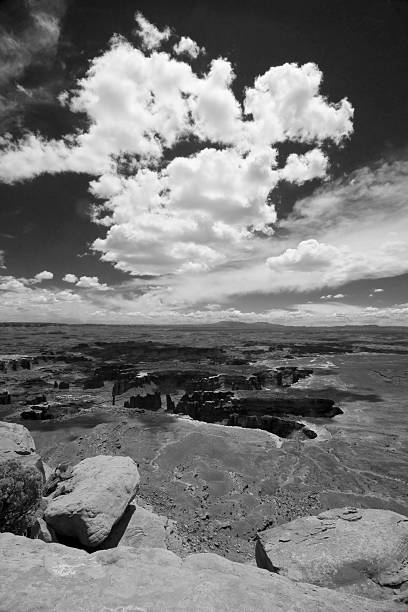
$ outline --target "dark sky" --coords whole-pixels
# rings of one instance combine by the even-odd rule
[[[134,12],[139,11],[160,28],[168,25],[180,35],[188,35],[206,48],[208,57],[225,57],[232,61],[237,73],[233,88],[238,98],[242,98],[244,88],[270,67],[288,62],[315,62],[324,73],[323,94],[334,101],[348,97],[355,108],[353,136],[340,148],[327,144],[332,164],[331,173],[334,179],[379,159],[406,157],[408,126],[408,2],[397,0],[360,0],[356,1],[320,0],[222,1],[189,0],[185,1],[70,0],[60,3],[61,35],[55,56],[43,60],[41,53],[15,78],[1,84],[4,98],[12,98],[14,104],[0,114],[1,129],[18,137],[27,129],[55,139],[86,124],[86,118],[61,107],[55,98],[60,92],[73,86],[78,78],[85,74],[89,60],[105,50],[113,32],[130,38],[134,29]],[[115,283],[125,279],[126,275],[88,252],[88,245],[105,231],[89,220],[91,198],[87,191],[89,176],[70,173],[43,177],[12,185],[0,184],[0,249],[6,252],[7,275],[30,277],[40,270],[52,268],[57,284],[59,276],[74,270],[77,275],[97,275],[102,282]],[[27,9],[21,0],[2,0],[0,4],[0,25],[16,37],[23,36],[27,23]],[[273,195],[280,216],[287,216],[297,199],[312,192],[318,182],[313,181],[304,188],[282,183]],[[16,84],[36,92],[30,101],[16,91]],[[300,149],[281,145],[281,155]]]

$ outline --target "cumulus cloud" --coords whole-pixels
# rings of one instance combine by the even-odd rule
[[[321,148],[329,141],[338,144],[352,133],[353,108],[346,98],[334,104],[319,93],[323,74],[313,62],[302,66],[292,63],[270,68],[245,89],[240,100],[232,89],[235,75],[231,62],[221,57],[211,60],[206,71],[195,72],[189,64],[193,54],[187,52],[187,37],[171,52],[160,51],[160,45],[170,37],[170,30],[161,31],[139,14],[136,18],[142,50],[122,37],[114,35],[107,50],[91,60],[87,72],[71,91],[62,93],[59,100],[74,113],[84,113],[88,119],[88,127],[58,140],[49,140],[30,132],[17,142],[7,135],[0,139],[0,179],[9,183],[29,179],[44,173],[79,172],[93,175],[89,188],[96,201],[92,217],[106,232],[90,246],[105,261],[130,274],[155,276],[155,285],[142,284],[137,302],[142,311],[181,309],[203,300],[218,302],[238,293],[278,291],[288,287],[295,290],[320,287],[324,276],[335,287],[353,266],[350,247],[327,239],[296,220],[288,238],[273,240],[277,216],[268,194],[282,180],[298,183],[327,176],[330,161]],[[279,165],[278,144],[291,140],[303,145],[304,154],[290,154],[283,165]],[[78,277],[63,278],[80,289],[99,290],[108,288],[95,277]],[[183,143],[195,149],[181,158],[173,148]],[[389,259],[394,258],[399,244],[390,245]],[[281,272],[291,270],[290,276]]]
[[[162,32],[153,24],[146,19],[139,11],[135,16],[135,19],[138,26],[136,32],[141,38],[143,47],[147,50],[152,50],[158,48],[164,40],[169,39],[171,32],[167,26]]]
[[[380,293],[384,292],[384,289],[380,288],[376,288],[372,291],[374,291],[374,293]]]
[[[74,284],[79,280],[77,276],[73,274],[67,273],[69,274],[65,274],[63,278],[61,279],[65,282],[69,283]]]
[[[285,251],[281,255],[268,258],[267,265],[272,269],[302,269],[306,271],[318,268],[327,268],[340,257],[340,250],[328,244],[320,243],[314,239],[309,239],[299,243],[296,248],[290,248]]]
[[[178,55],[186,54],[194,58],[198,57],[199,54],[205,52],[205,48],[203,47],[200,49],[199,45],[193,40],[189,37],[182,36],[179,42],[173,46],[173,50],[177,56]]]
[[[53,279],[54,276],[53,273],[45,270],[43,271],[38,273],[34,276],[34,280],[38,282],[41,282],[45,280],[49,280]]]
[[[81,276],[77,282],[75,283],[76,287],[87,289],[94,289],[102,291],[108,290],[108,286],[104,283],[100,283],[98,277],[94,276]]]

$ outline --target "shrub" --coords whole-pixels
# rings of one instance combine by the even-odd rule
[[[35,521],[36,513],[40,506],[42,491],[42,478],[40,472],[34,467],[26,466],[16,458],[0,463],[0,532],[9,532],[19,535],[25,535]]]

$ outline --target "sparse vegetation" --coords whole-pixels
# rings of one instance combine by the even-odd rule
[[[34,522],[36,514],[41,502],[42,486],[42,478],[37,468],[24,466],[20,461],[14,459],[0,463],[0,532],[9,532],[19,535],[25,535]]]

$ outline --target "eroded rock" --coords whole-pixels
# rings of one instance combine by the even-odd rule
[[[145,610],[151,612],[167,610],[195,612],[217,610],[243,612],[253,611],[268,612],[275,610],[286,612],[297,610],[304,612],[390,612],[404,609],[400,603],[388,601],[386,607],[381,603],[301,583],[294,583],[284,577],[272,574],[251,566],[234,563],[211,553],[190,555],[184,561],[169,551],[157,548],[140,550],[124,547],[88,554],[84,551],[3,533],[0,537],[0,594],[2,609],[23,612],[29,610],[99,612],[103,610]]]
[[[288,523],[261,532],[256,546],[256,558],[258,566],[287,577],[295,581],[300,581],[369,597],[375,599],[385,599],[394,595],[393,590],[408,582],[408,517],[386,510],[344,508],[329,510],[318,515],[300,518]]]
[[[101,455],[85,459],[73,468],[71,477],[59,483],[45,511],[45,519],[55,530],[58,535],[76,539],[84,546],[92,548],[98,546],[107,538],[113,526],[122,516],[129,503],[134,497],[137,491],[140,478],[136,463],[128,457]]]

